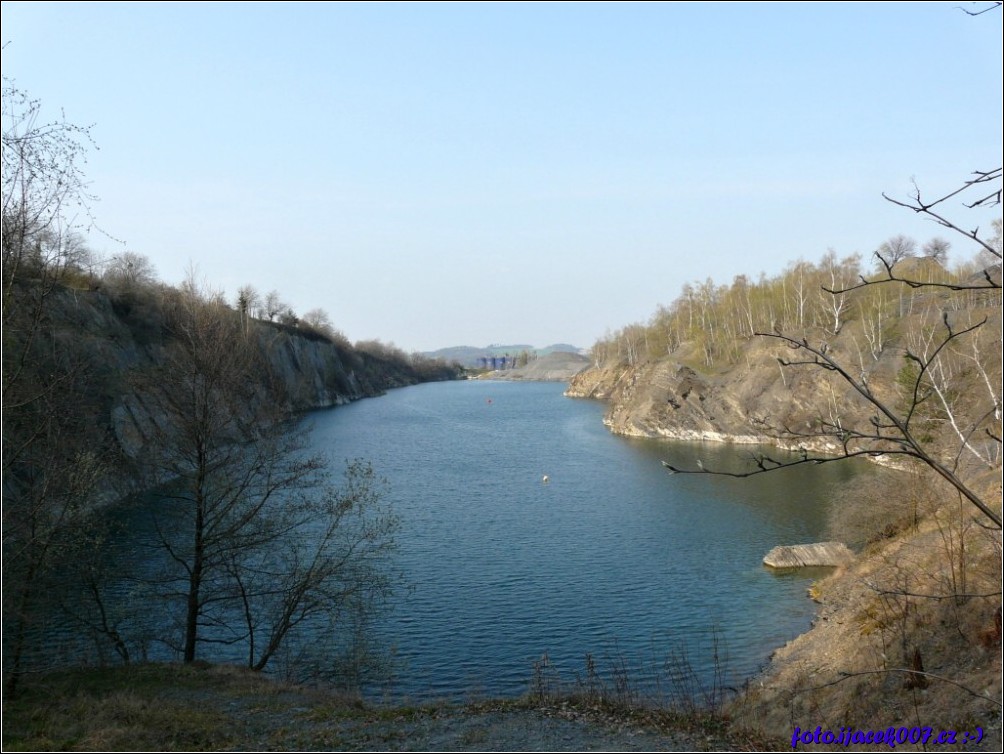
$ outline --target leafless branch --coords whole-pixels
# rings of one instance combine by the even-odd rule
[[[1001,191],[1002,167],[986,170],[976,170],[959,187],[933,200],[924,200],[918,186],[914,182],[914,192],[908,200],[900,200],[883,193],[883,198],[893,204],[927,216],[940,225],[974,242],[993,258],[1002,259],[1001,251],[979,235],[979,227],[967,230],[945,216],[941,211],[940,205],[973,189],[982,192],[975,200],[961,203],[968,209],[980,208],[987,209],[1001,205]],[[851,286],[836,288],[822,287],[829,294],[839,295],[868,286],[893,282],[902,283],[912,288],[938,288],[954,291],[1000,289],[1002,285],[999,275],[995,280],[991,270],[983,270],[983,280],[958,283],[920,281],[898,275],[894,270],[897,260],[888,258],[879,251],[874,254],[883,267],[883,276],[875,279],[860,278],[861,282]],[[992,188],[987,193],[983,193],[988,185]]]
[[[986,593],[981,593],[971,594],[965,593],[941,595],[909,592],[910,591],[882,589],[871,584],[866,584],[879,595],[892,595],[928,599],[937,601],[946,600],[973,599],[987,599],[1002,596],[1002,591]]]
[[[990,270],[983,270],[983,279],[979,282],[955,283],[933,282],[923,282],[901,277],[892,272],[892,266],[877,252],[875,256],[883,265],[886,271],[886,277],[871,280],[861,277],[861,283],[839,289],[833,289],[823,286],[822,289],[828,293],[835,295],[843,294],[866,287],[884,283],[897,282],[905,284],[913,289],[926,288],[939,288],[952,291],[988,290],[1001,289],[1001,281],[993,279]]]
[[[756,332],[758,336],[779,340],[795,351],[804,351],[811,355],[809,359],[793,361],[778,359],[783,366],[811,366],[838,374],[842,380],[863,398],[866,404],[879,412],[870,418],[868,430],[842,426],[832,422],[820,422],[819,431],[812,433],[781,432],[783,437],[825,437],[839,440],[843,451],[834,457],[811,457],[803,450],[803,458],[791,461],[781,461],[762,455],[755,458],[756,469],[738,473],[705,469],[699,462],[699,470],[684,470],[663,461],[663,466],[672,473],[706,473],[743,478],[803,464],[818,464],[855,457],[877,457],[885,455],[901,455],[919,460],[947,481],[998,528],[1002,527],[1001,517],[948,466],[938,459],[914,433],[911,424],[915,411],[926,400],[923,384],[934,360],[954,341],[983,327],[986,320],[959,330],[954,329],[946,316],[943,320],[947,333],[931,354],[923,357],[907,352],[906,357],[917,366],[918,372],[912,380],[910,406],[905,412],[897,412],[878,396],[864,380],[855,377],[829,353],[826,344],[814,345],[805,338],[800,339],[777,332]]]
[[[1000,8],[1002,4],[1001,2],[992,2],[989,6],[978,11],[971,11],[959,6],[955,7],[970,16],[979,16],[983,14]]]
[[[996,258],[1001,259],[1001,253],[978,235],[978,228],[967,231],[940,213],[935,211],[935,207],[950,199],[958,196],[971,188],[1000,182],[1002,178],[1002,168],[998,167],[988,171],[977,170],[972,173],[974,177],[967,180],[958,188],[932,201],[926,201],[922,198],[920,190],[915,184],[912,199],[906,202],[895,199],[883,193],[883,198],[896,205],[911,210],[916,213],[926,215],[942,226],[962,235],[978,244],[985,250]],[[1001,202],[1001,186],[999,185],[987,194],[972,202],[963,204],[968,208],[988,208],[999,206]]]
[[[893,673],[902,673],[913,676],[920,676],[950,684],[959,688],[979,699],[990,702],[999,707],[1004,707],[1000,701],[972,689],[951,679],[931,673],[907,668],[890,668],[867,671],[860,671],[856,672],[844,671],[839,672],[840,677],[833,681],[812,687],[812,691],[836,685],[851,678],[869,675],[875,675]]]

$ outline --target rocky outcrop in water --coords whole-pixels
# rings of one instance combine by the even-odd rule
[[[851,562],[854,556],[847,546],[839,542],[823,542],[819,543],[774,547],[764,558],[762,563],[773,568],[830,567],[842,566]]]

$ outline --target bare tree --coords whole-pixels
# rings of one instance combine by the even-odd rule
[[[811,291],[817,287],[811,282],[811,265],[802,259],[790,266],[790,275],[785,276],[786,282],[789,278],[792,283],[792,289],[793,309],[795,313],[795,324],[801,329],[807,325],[807,306],[810,300]]]
[[[301,319],[301,323],[321,334],[330,335],[333,331],[333,326],[328,314],[324,309],[318,308],[314,308],[305,313]]]
[[[89,510],[98,498],[107,470],[106,439],[90,417],[97,414],[95,396],[100,392],[83,343],[76,345],[57,332],[36,337],[30,365],[8,389],[4,411],[3,488],[4,673],[7,691],[15,693],[21,675],[31,668],[31,632],[39,617],[51,609],[56,575],[67,559],[71,542],[87,527]],[[58,359],[46,358],[46,349],[60,348]]]
[[[379,513],[371,475],[357,466],[342,491],[331,486],[324,457],[304,453],[305,433],[289,425],[288,396],[269,377],[269,364],[257,340],[244,338],[238,314],[216,298],[193,296],[194,283],[176,304],[165,360],[136,381],[137,392],[154,413],[143,453],[151,460],[155,476],[172,480],[163,491],[156,519],[157,538],[170,564],[155,586],[177,603],[183,626],[178,647],[185,662],[193,662],[205,644],[246,644],[249,667],[263,669],[292,630],[313,616],[346,610],[353,599],[373,600],[391,583],[377,566],[376,555],[391,546],[396,519]]]
[[[273,321],[288,309],[287,305],[282,301],[279,292],[274,289],[267,293],[262,302],[262,310],[264,317],[271,321]]]
[[[163,364],[153,369],[137,386],[145,401],[154,403],[165,420],[156,425],[158,432],[146,442],[158,476],[175,480],[166,497],[171,503],[164,512],[169,517],[157,522],[160,543],[180,570],[178,595],[184,599],[183,659],[194,662],[202,630],[211,619],[210,610],[218,603],[229,559],[243,548],[259,546],[265,535],[260,526],[269,500],[281,490],[297,486],[321,468],[317,461],[287,469],[281,467],[286,454],[294,449],[283,445],[279,413],[263,417],[249,408],[269,404],[245,375],[262,373],[255,349],[245,342],[222,311],[188,295],[175,316],[174,337]]]
[[[150,259],[142,254],[130,251],[125,251],[110,260],[105,273],[105,280],[111,284],[124,290],[134,290],[152,285],[157,281],[156,269]]]
[[[906,258],[914,256],[916,251],[916,241],[904,235],[900,234],[889,239],[881,244],[875,254],[881,266],[891,268]]]
[[[948,259],[948,255],[951,245],[948,241],[940,237],[935,237],[926,242],[921,250],[924,257],[932,259],[942,265],[946,264]]]
[[[236,553],[227,568],[236,585],[246,641],[248,667],[259,671],[269,663],[288,637],[300,626],[309,624],[316,635],[330,628],[346,638],[340,627],[366,621],[380,601],[393,590],[396,578],[385,566],[384,557],[394,547],[393,536],[399,520],[382,506],[378,480],[369,464],[358,460],[347,465],[341,487],[328,486],[317,495],[299,498],[290,510],[287,500],[285,514],[293,526],[275,548]],[[341,626],[331,624],[341,617]]]
[[[89,130],[62,120],[41,122],[41,105],[4,78],[2,93],[2,295],[3,353],[2,400],[3,430],[3,630],[5,687],[15,694],[20,677],[28,670],[29,633],[53,586],[52,575],[68,551],[67,540],[81,527],[106,472],[105,439],[85,417],[95,409],[94,361],[86,343],[71,337],[60,326],[59,311],[73,295],[66,285],[69,274],[80,271],[87,255],[76,229],[90,222],[90,196],[80,164],[90,143]]]
[[[821,261],[820,267],[823,278],[829,289],[837,292],[828,294],[824,288],[819,288],[819,299],[820,307],[828,319],[832,319],[832,325],[827,328],[834,335],[839,334],[842,327],[845,313],[850,305],[850,298],[847,292],[843,289],[853,284],[859,263],[859,255],[854,255],[838,261],[835,251],[829,249]]]
[[[5,302],[13,279],[26,273],[52,280],[58,277],[68,258],[68,241],[79,227],[93,225],[90,207],[95,198],[88,192],[86,179],[80,165],[88,148],[93,145],[89,128],[70,123],[64,119],[42,122],[42,103],[18,89],[10,79],[4,77],[2,91],[2,235],[4,290]]]
[[[903,456],[918,459],[944,478],[999,529],[1002,524],[1000,515],[958,475],[953,465],[942,460],[912,426],[919,419],[918,409],[927,397],[926,378],[934,368],[935,361],[945,347],[980,329],[982,323],[958,331],[945,318],[946,333],[927,358],[909,352],[905,355],[917,368],[906,387],[911,396],[910,406],[903,412],[898,411],[884,398],[876,393],[865,379],[855,375],[829,355],[825,345],[812,345],[807,340],[788,336],[781,333],[757,333],[762,336],[778,339],[795,351],[806,352],[806,359],[778,359],[783,367],[807,366],[835,373],[858,393],[870,407],[878,411],[863,424],[851,424],[845,419],[820,419],[811,431],[803,431],[787,428],[769,428],[783,438],[807,440],[822,438],[834,438],[839,441],[842,452],[838,456],[818,457],[803,453],[802,458],[794,461],[776,459],[766,454],[759,455],[754,459],[755,469],[744,473],[723,472],[701,468],[694,470],[681,469],[664,461],[663,465],[673,473],[708,473],[739,477],[746,477],[806,463],[819,464],[856,457]],[[988,426],[987,435],[999,446],[1000,440]],[[967,434],[971,435],[976,428],[970,428]]]

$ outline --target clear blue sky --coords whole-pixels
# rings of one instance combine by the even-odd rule
[[[3,74],[72,122],[92,125],[97,145],[86,164],[101,225],[126,245],[92,234],[91,247],[110,256],[126,248],[150,257],[165,282],[179,283],[190,264],[231,299],[241,283],[278,291],[299,313],[320,306],[350,339],[380,338],[410,350],[501,342],[590,344],[605,331],[646,319],[690,281],[777,272],[797,258],[816,260],[831,246],[838,254],[869,253],[892,234],[905,233],[923,241],[943,231],[882,199],[881,192],[905,197],[913,180],[932,194],[954,187],[969,171],[1000,166],[1002,158],[1002,13],[969,18],[954,6],[984,7],[963,2],[876,4],[322,4],[7,2],[2,4]]]

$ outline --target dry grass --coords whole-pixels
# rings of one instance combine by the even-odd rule
[[[289,688],[240,669],[218,666],[150,665],[100,669],[78,669],[25,680],[16,698],[4,700],[3,731],[4,750],[217,750],[231,747],[246,736],[218,700],[219,692],[224,692],[232,705],[246,704],[263,710]]]
[[[189,702],[159,698],[155,690],[165,679],[168,672],[154,665],[137,669],[130,668],[117,671],[75,671],[25,681],[15,700],[5,700],[3,720],[4,750],[115,750],[130,746],[143,750],[161,749],[166,747],[221,748],[228,744],[224,722],[220,717]]]
[[[887,509],[898,521],[896,534],[872,539],[856,563],[826,579],[813,589],[822,607],[814,628],[777,652],[770,670],[732,710],[747,724],[789,739],[795,726],[805,729],[850,726],[865,730],[891,726],[927,726],[956,730],[984,729],[988,737],[980,748],[991,751],[1001,737],[1001,534],[974,524],[972,511],[929,480],[906,480],[894,500],[924,514],[906,522],[898,505]],[[999,485],[987,498],[1000,500]],[[883,521],[868,509],[868,521]],[[867,500],[858,506],[867,510]]]
[[[327,691],[284,686],[250,672],[231,668],[154,665],[66,672],[27,681],[17,699],[6,700],[3,721],[3,750],[364,750],[547,750],[578,751],[593,747],[610,750],[677,750],[777,748],[778,742],[747,736],[733,736],[724,717],[627,706],[598,697],[558,697],[484,701],[468,705],[372,706]]]

